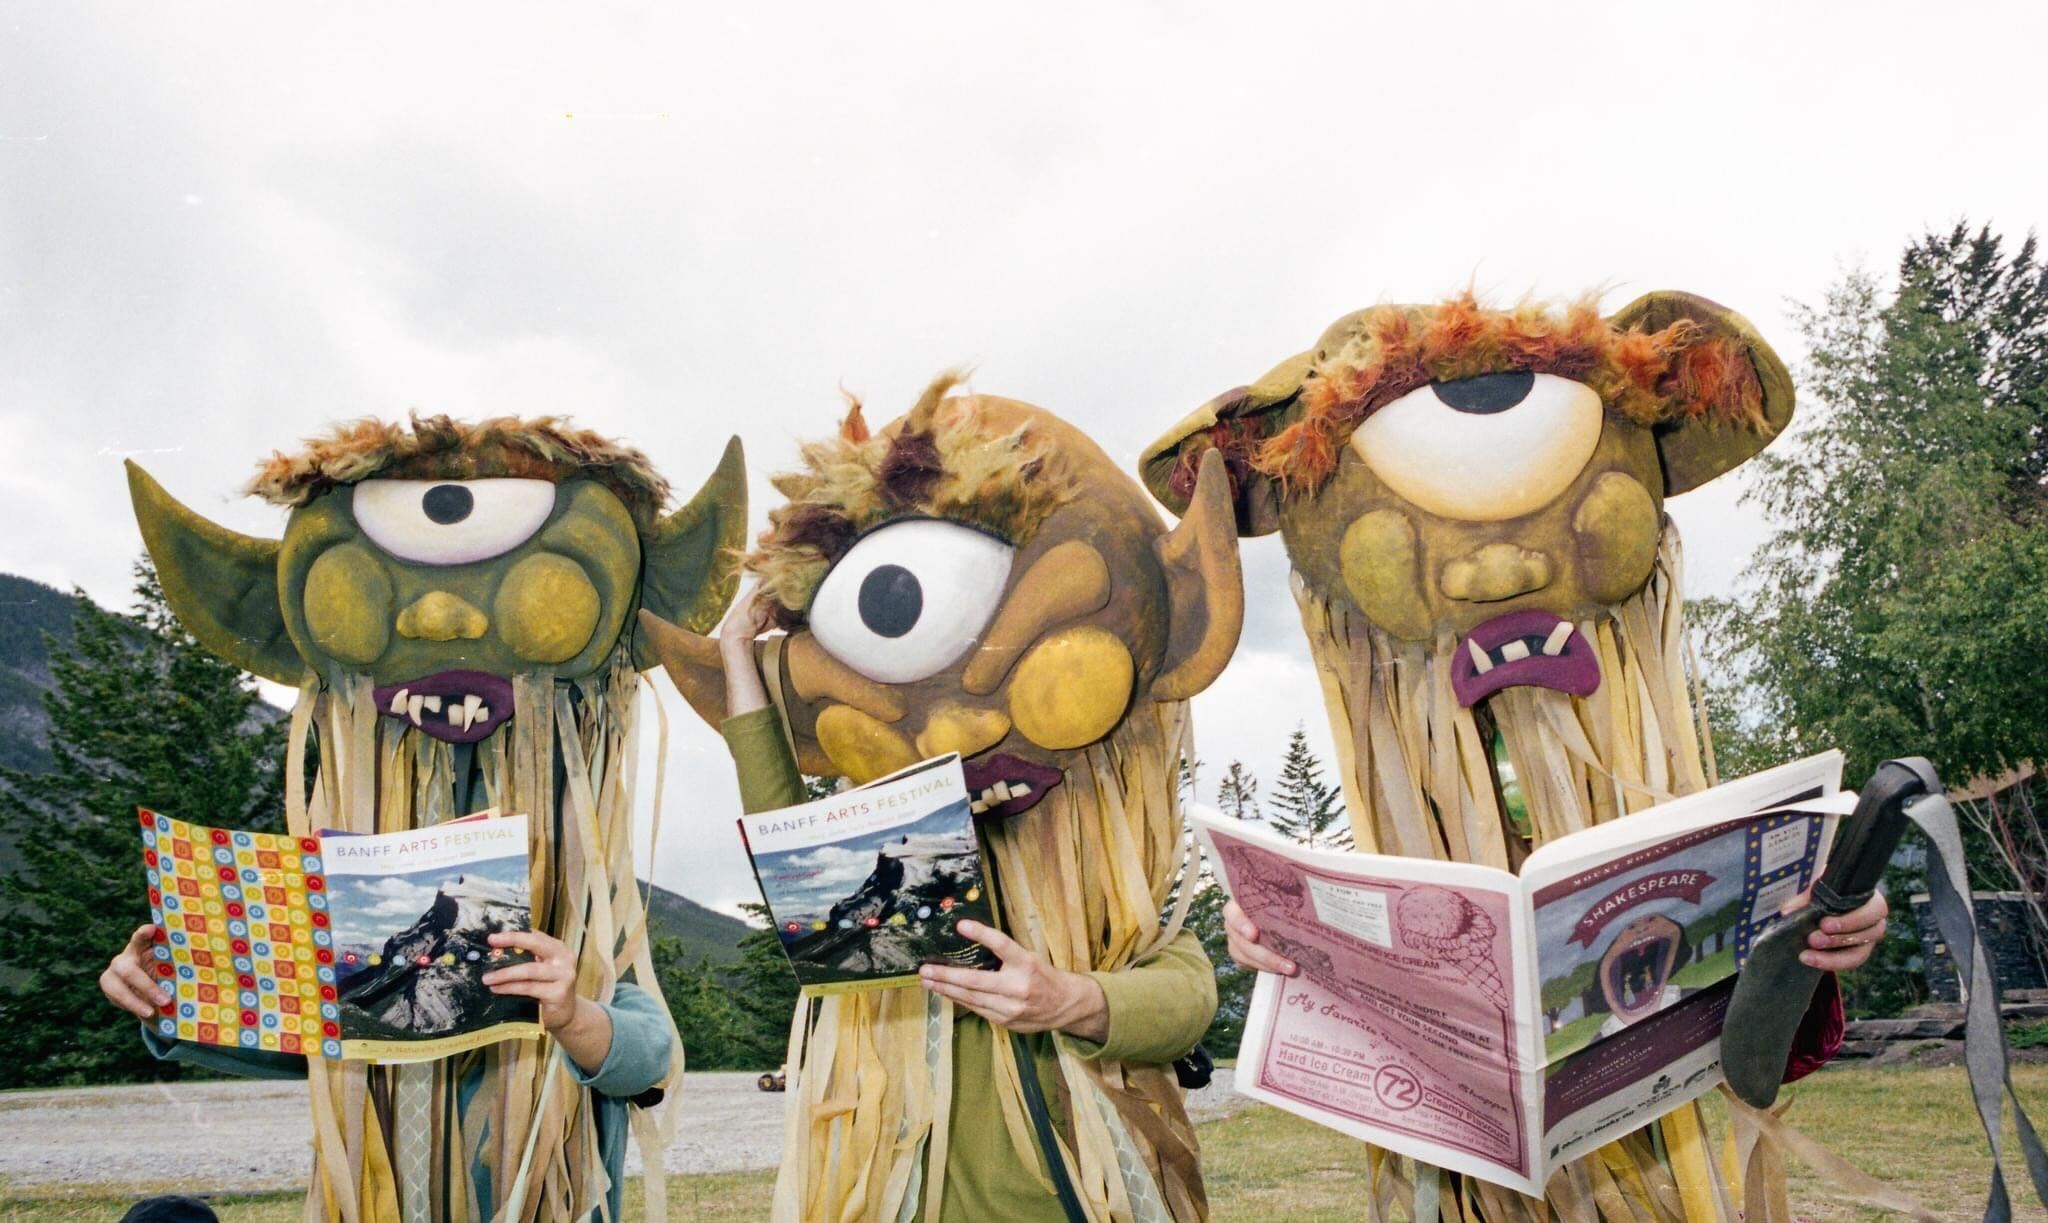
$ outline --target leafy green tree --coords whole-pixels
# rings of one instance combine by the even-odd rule
[[[102,610],[79,594],[72,643],[50,648],[54,687],[44,696],[53,765],[48,772],[0,770],[0,823],[18,846],[20,867],[0,882],[0,918],[8,935],[0,941],[0,967],[16,980],[0,999],[0,1087],[131,1080],[175,1073],[146,1054],[133,1020],[113,1010],[100,995],[96,979],[136,926],[150,920],[135,810],[139,805],[193,821],[242,829],[275,830],[281,826],[284,723],[263,705],[249,677],[209,654],[178,626],[146,561],[135,568],[139,611],[131,617]]]
[[[1349,849],[1354,847],[1339,788],[1324,782],[1321,762],[1310,749],[1303,728],[1298,724],[1290,736],[1276,786],[1268,801],[1269,821],[1275,831],[1315,848]]]
[[[2048,556],[2048,266],[2032,236],[2010,251],[1999,234],[1962,225],[1911,241],[1890,284],[1862,271],[1847,275],[1798,319],[1810,347],[1797,428],[1761,458],[1750,496],[1770,517],[1775,531],[1752,564],[1742,600],[1699,607],[1721,772],[1727,776],[1831,746],[1845,750],[1850,780],[1859,781],[1888,756],[1926,754],[1953,786],[2041,759],[2048,740],[2039,711],[2048,707]],[[1966,830],[1973,884],[2038,893],[2048,878],[2048,854],[2028,801],[1982,811]],[[1897,918],[1873,965],[1845,981],[1852,1011],[1882,1009],[1914,1000],[1917,941],[1905,903],[1918,878],[1910,856],[1896,866],[1888,888]]]

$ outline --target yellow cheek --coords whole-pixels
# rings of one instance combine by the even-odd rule
[[[579,564],[561,555],[541,552],[526,558],[513,567],[500,585],[493,604],[493,620],[503,641],[522,658],[541,663],[560,663],[575,657],[589,642],[597,626],[601,608],[600,595]]]
[[[1661,530],[1659,509],[1642,483],[1619,471],[1600,476],[1573,514],[1573,528],[1578,537],[1579,560],[1584,588],[1595,599],[1609,604],[1621,602],[1641,588],[1651,575]]]
[[[999,742],[1008,734],[1011,724],[1009,717],[999,710],[967,708],[956,703],[947,703],[938,708],[927,720],[915,742],[921,757],[932,758],[954,751],[967,758]]]
[[[314,562],[307,575],[302,601],[308,630],[318,647],[341,661],[361,664],[373,662],[384,653],[390,638],[392,587],[383,566],[364,548],[355,544],[345,544],[327,550]]]
[[[1423,594],[1417,535],[1407,514],[1383,508],[1362,515],[1347,528],[1340,546],[1339,559],[1344,581],[1354,600],[1370,619],[1398,638],[1413,640],[1429,637],[1432,619]]]
[[[836,768],[854,784],[862,784],[916,763],[920,756],[904,736],[876,718],[850,706],[833,704],[822,711],[816,720],[816,737],[821,748]]]
[[[1058,750],[1082,747],[1106,736],[1120,721],[1132,695],[1135,669],[1131,654],[1122,641],[1100,627],[1085,626],[1068,629],[1040,641],[1017,666],[1007,695],[1012,719],[1018,730],[1038,746]]]

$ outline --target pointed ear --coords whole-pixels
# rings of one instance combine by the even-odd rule
[[[224,528],[184,507],[133,461],[125,462],[133,510],[165,596],[179,623],[209,651],[251,673],[283,684],[298,684],[308,668],[288,634],[280,603],[278,564],[280,542],[250,537]]]
[[[727,705],[724,674],[716,641],[670,623],[643,607],[638,614],[637,648],[643,650],[664,668],[676,688],[699,717],[715,729],[725,720]]]
[[[1731,419],[1724,413],[1706,411],[1682,412],[1678,418],[1655,429],[1664,472],[1666,496],[1682,494],[1750,460],[1787,427],[1795,409],[1793,379],[1781,359],[1742,316],[1700,296],[1663,290],[1644,295],[1614,315],[1609,321],[1618,328],[1657,331],[1683,320],[1698,324],[1702,334],[1688,351],[1704,363],[1718,363],[1726,357],[1742,378],[1753,377],[1761,396],[1760,411],[1750,419]],[[1687,379],[1696,386],[1701,379]]]
[[[1185,700],[1206,689],[1219,675],[1234,652],[1242,628],[1244,601],[1238,542],[1223,455],[1212,452],[1202,457],[1191,500],[1179,524],[1154,545],[1167,577],[1171,620],[1164,670],[1151,687],[1155,701]]]
[[[1225,458],[1226,491],[1232,507],[1235,532],[1242,537],[1262,536],[1280,528],[1277,482],[1250,468],[1249,453],[1279,428],[1282,416],[1293,403],[1314,360],[1313,352],[1303,352],[1287,359],[1249,386],[1236,388],[1209,401],[1147,448],[1139,460],[1139,476],[1149,491],[1175,515],[1186,514],[1204,456],[1214,450]]]
[[[739,437],[731,438],[713,475],[689,503],[656,524],[643,555],[641,605],[662,619],[696,632],[707,631],[719,622],[736,591],[747,513],[747,495],[743,451]],[[643,670],[662,660],[648,649],[645,639],[637,635],[634,644],[635,663]]]

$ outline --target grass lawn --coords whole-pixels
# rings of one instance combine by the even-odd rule
[[[1794,1101],[1787,1119],[1863,1168],[1915,1195],[1932,1211],[1959,1220],[1980,1218],[1988,1161],[1961,1068],[1903,1068],[1828,1072],[1787,1090]],[[1230,1118],[1201,1125],[1204,1164],[1215,1217],[1220,1221],[1286,1219],[1291,1223],[1358,1219],[1365,1167],[1361,1144],[1269,1108],[1249,1104]],[[670,1177],[671,1218],[723,1223],[765,1218],[772,1172]],[[114,1219],[139,1193],[167,1191],[140,1185],[123,1193],[7,1195],[0,1219],[47,1223]],[[1802,1219],[1821,1221],[1875,1220],[1886,1215],[1840,1202],[1796,1163],[1793,1167],[1793,1205]],[[220,1198],[215,1207],[227,1223],[293,1223],[300,1215],[297,1194]],[[2048,1121],[2048,1065],[2023,1065],[2012,1069],[2023,1098],[2036,1115]],[[2043,1216],[2024,1207],[2025,1177],[2014,1156],[2007,1169],[2023,1219]],[[627,1217],[640,1217],[640,1183],[628,1185]],[[1721,1111],[1710,1103],[1709,1112],[1718,1125]]]

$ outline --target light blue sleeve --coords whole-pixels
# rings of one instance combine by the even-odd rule
[[[306,1077],[306,1062],[303,1056],[256,1049],[244,1050],[215,1045],[164,1038],[144,1023],[140,1029],[143,1042],[151,1055],[159,1060],[179,1062],[230,1075],[261,1079],[302,1079]]]
[[[595,1072],[587,1073],[571,1058],[564,1058],[575,1081],[602,1095],[625,1098],[635,1096],[660,1082],[669,1070],[672,1048],[670,1019],[659,1002],[632,983],[623,981],[617,984],[611,1004],[597,1004],[605,1009],[611,1021],[612,1039],[605,1059]]]

